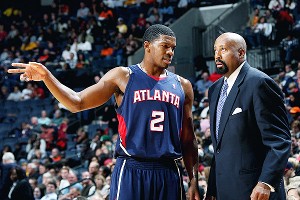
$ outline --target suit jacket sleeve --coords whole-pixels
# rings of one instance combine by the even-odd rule
[[[212,196],[216,197],[216,176],[215,167],[215,163],[214,156],[211,163],[211,164],[209,176],[208,180],[208,184],[206,185],[208,185],[207,192],[206,196]]]
[[[257,124],[261,134],[263,145],[267,147],[268,151],[266,153],[259,181],[261,181],[269,184],[276,188],[277,188],[279,183],[282,178],[285,166],[286,166],[287,160],[290,154],[290,134],[288,121],[286,111],[283,100],[283,95],[281,90],[273,80],[268,78],[260,79],[257,90],[254,91],[253,99],[255,116],[257,120]]]

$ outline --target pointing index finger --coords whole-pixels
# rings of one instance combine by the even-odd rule
[[[21,67],[25,68],[29,65],[28,64],[22,63],[12,63],[11,65],[15,67]]]

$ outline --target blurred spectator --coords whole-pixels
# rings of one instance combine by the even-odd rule
[[[288,162],[285,169],[284,174],[284,181],[285,185],[289,185],[290,181],[290,177],[291,178],[295,176],[295,172],[293,164],[290,162]]]
[[[126,39],[125,41],[123,34],[122,33],[118,33],[116,38],[115,40],[114,47],[113,56],[116,57],[117,61],[117,66],[119,66],[123,64],[123,56],[126,43]]]
[[[28,163],[26,170],[26,174],[28,178],[33,178],[37,179],[39,175],[38,170],[38,166],[34,163]]]
[[[139,28],[144,29],[145,29],[146,23],[146,19],[144,15],[144,13],[140,13],[138,18],[137,19],[136,23]]]
[[[53,126],[59,127],[63,121],[62,111],[60,109],[56,109],[58,110],[55,110],[53,117],[51,120],[51,125],[55,125]]]
[[[52,162],[56,163],[62,161],[63,156],[61,154],[58,148],[53,148],[51,151],[51,153],[49,157],[52,161]]]
[[[92,198],[96,198],[105,199],[109,196],[110,187],[107,183],[106,185],[106,181],[105,178],[101,175],[99,174],[95,176],[94,180],[96,184],[96,191],[94,195],[93,194]]]
[[[81,192],[81,196],[87,197],[92,195],[95,190],[96,189],[94,185],[90,179],[90,175],[88,171],[83,171],[81,177],[82,179],[86,179],[87,180],[83,180],[81,183],[83,187],[82,191]]]
[[[114,51],[114,50],[107,41],[106,44],[105,42],[102,51],[101,49],[100,55],[102,58],[106,58],[111,57]]]
[[[28,181],[33,191],[38,185],[38,183],[36,178],[28,178]]]
[[[98,162],[94,161],[92,161],[89,165],[88,170],[92,178],[94,179],[96,176],[97,175],[99,174],[99,169],[100,167]]]
[[[66,46],[62,53],[62,57],[64,61],[70,60],[71,58],[71,53],[73,53],[74,60],[75,59],[77,59],[77,55],[76,51],[71,50],[71,46],[70,45],[66,45]]]
[[[205,71],[201,73],[201,75],[197,77],[197,80],[195,84],[195,88],[196,92],[195,97],[196,99],[201,100],[205,95],[208,89],[213,83],[213,82],[209,80],[209,73]]]
[[[77,150],[80,154],[82,158],[85,158],[85,156],[88,150],[90,141],[88,137],[88,133],[86,131],[85,132],[83,128],[79,128],[77,131],[77,134],[75,140],[76,144],[76,148]]]
[[[300,88],[300,69],[297,69],[296,74],[294,77],[294,80],[299,90]]]
[[[2,24],[0,24],[0,45],[1,47],[4,43],[5,38],[7,37],[7,33],[4,28],[4,25]]]
[[[76,69],[81,69],[88,68],[90,64],[89,60],[84,57],[86,56],[82,53],[79,53],[78,55],[78,59],[76,65]]]
[[[43,124],[46,125],[50,125],[51,123],[51,119],[49,118],[46,110],[42,110],[41,113],[41,117],[38,118],[38,124],[43,125]]]
[[[292,107],[289,111],[289,112],[292,116],[293,120],[300,120],[300,107]]]
[[[291,125],[291,134],[297,138],[295,139],[299,139],[300,137],[300,121],[298,120],[294,120]]]
[[[80,195],[80,191],[81,192],[83,187],[82,186],[80,183],[76,183],[78,180],[78,178],[76,174],[73,170],[70,169],[69,171],[68,178],[68,183],[69,181],[70,185],[73,184],[75,184],[68,189],[65,190],[68,190],[65,194],[60,196],[59,199],[63,199],[62,200],[66,198],[69,199],[67,198],[73,199],[75,195],[76,196]]]
[[[276,19],[276,26],[275,26],[277,31],[276,36],[276,40],[280,42],[281,41],[285,38],[291,33],[294,22],[294,19],[292,15],[287,8],[282,8],[278,13]]]
[[[33,87],[31,82],[27,82],[29,83],[26,83],[26,87],[22,90],[22,95],[21,99],[24,100],[32,99],[33,95],[34,88]]]
[[[128,32],[127,33],[127,34],[130,38],[130,35],[132,35],[134,39],[138,40],[136,41],[141,41],[141,39],[143,36],[143,28],[136,25],[137,24],[132,23],[129,28]]]
[[[270,0],[269,4],[268,5],[268,9],[272,10],[272,12],[278,11],[284,8],[285,5],[284,0]]]
[[[39,175],[38,180],[37,178],[38,184],[39,186],[43,184],[43,176],[47,171],[46,167],[44,163],[44,162],[41,161],[39,164],[39,168],[38,172],[39,170]],[[44,190],[41,191],[44,192]]]
[[[293,78],[287,75],[286,76],[286,72],[285,69],[280,69],[280,71],[278,75],[277,76],[279,82],[281,87],[282,87],[282,90],[284,94],[288,95],[288,88],[290,83],[295,81],[293,79]]]
[[[82,0],[82,2],[80,2],[80,8],[78,8],[76,17],[79,18],[86,20],[88,16],[90,11],[88,7],[87,8],[85,4]]]
[[[273,24],[271,25],[275,27],[276,21],[276,20],[273,16],[271,11],[268,9],[266,10],[265,11],[263,16],[265,17],[266,21],[267,22]]]
[[[83,36],[80,41],[79,39],[79,44],[78,42],[77,47],[76,49],[78,54],[81,51],[82,52],[86,55],[85,56],[89,55],[89,54],[92,50],[92,45],[90,41],[86,40],[85,36],[84,38]]]
[[[288,36],[281,40],[283,41],[280,42],[281,54],[281,59],[284,63],[289,64],[290,64],[292,60],[293,60],[295,55],[294,54],[299,47],[299,41],[297,37],[296,39],[292,33],[289,33]]]
[[[42,160],[42,159],[46,158],[47,154],[46,153],[46,143],[44,139],[37,139],[33,144],[31,148],[29,149],[30,144],[29,142],[26,147],[27,148],[30,150],[28,150],[27,159],[28,161],[32,161],[34,159],[38,159]],[[36,137],[37,136],[32,136],[32,138]],[[28,140],[31,141],[31,139]],[[36,178],[38,178],[37,176]]]
[[[67,60],[66,61],[66,62],[70,68],[71,69],[75,69],[76,67],[77,62],[77,58],[75,58],[75,54],[71,52],[70,54],[70,58]]]
[[[70,169],[69,167],[65,166],[64,166],[60,169],[60,173],[61,179],[60,184],[58,190],[60,190],[60,194],[64,195],[68,193],[68,190],[67,189],[61,190],[64,188],[70,185],[69,180],[68,182],[68,177]]]
[[[174,15],[174,8],[171,4],[170,6],[169,0],[163,0],[160,5],[159,8],[159,12],[162,16],[163,17],[163,21],[165,24],[169,24],[170,22],[171,21],[175,19],[173,19]]]
[[[43,194],[41,189],[39,187],[35,187],[33,192],[34,200],[40,200],[42,197],[43,196],[45,195]]]
[[[57,186],[55,182],[56,181],[49,181],[46,186],[46,194],[40,199],[43,200],[53,200],[57,199],[57,197],[56,190]]]
[[[17,167],[13,167],[10,171],[10,178],[13,183],[8,195],[8,198],[12,200],[25,200],[23,199],[30,200],[34,200],[33,193],[33,191],[27,179],[26,175],[22,169],[23,168]]]
[[[42,131],[40,135],[40,138],[45,140],[46,144],[46,150],[48,151],[52,149],[55,145],[54,141],[55,137],[55,129],[53,127],[45,125],[46,124],[42,124],[41,127],[41,131]]]
[[[130,34],[126,40],[126,42],[125,46],[126,50],[125,55],[128,56],[133,55],[134,53],[139,47],[138,41],[134,38],[132,34]]]
[[[291,64],[286,64],[285,67],[286,76],[290,76],[290,77],[294,78],[295,74],[296,76],[295,70],[294,72]]]
[[[260,15],[261,17],[260,10],[259,8],[255,8],[249,17],[248,26],[248,28],[249,26],[252,30],[254,26],[255,27],[259,21]]]
[[[63,118],[62,123],[59,125],[58,130],[58,135],[56,143],[57,148],[60,150],[66,150],[67,148],[67,140],[68,142],[67,136],[67,132],[69,119],[67,118]]]
[[[290,11],[290,12],[293,16],[295,21],[298,21],[299,23],[300,10],[299,3],[300,3],[299,1],[291,0],[286,0],[286,6]]]
[[[126,24],[125,23],[123,18],[118,18],[118,23],[116,27],[117,28],[119,33],[124,34],[126,34],[128,30],[128,28]]]
[[[148,12],[148,18],[147,16],[146,21],[152,24],[161,24],[163,23],[163,19],[161,13],[160,15],[159,11],[157,7],[153,7],[149,9]]]
[[[34,41],[30,41],[30,38],[26,38],[28,39],[24,40],[20,49],[22,51],[26,54],[24,55],[32,54],[32,52],[30,52],[34,50],[34,49],[38,48],[38,44]]]
[[[8,195],[13,182],[10,178],[10,170],[13,168],[17,166],[14,155],[10,152],[5,152],[2,157],[2,162],[0,165],[0,199],[3,200],[8,200]]]
[[[266,45],[270,36],[272,32],[272,24],[267,22],[265,17],[263,16],[259,18],[259,22],[253,27],[253,30],[252,35],[247,37],[248,41],[249,42],[251,47],[254,48],[259,47],[259,48]]]
[[[30,120],[30,122],[29,126],[33,134],[34,133],[41,133],[41,127],[39,123],[38,122],[38,117],[34,116],[32,116]]]
[[[19,86],[15,85],[17,86],[12,87],[14,88],[13,92],[12,92],[8,95],[7,100],[18,101],[20,101],[22,98],[22,92],[20,90]]]
[[[202,98],[201,102],[200,111],[200,115],[201,119],[205,119],[208,118],[209,114],[209,102],[207,97],[203,97],[205,98]]]
[[[48,49],[44,49],[42,54],[38,57],[37,61],[43,63],[44,64],[49,61],[50,61],[49,49],[48,51]]]
[[[35,82],[33,84],[33,98],[36,99],[44,99],[45,97],[45,92],[43,88],[39,86],[39,84]]]
[[[6,100],[9,95],[9,90],[7,86],[3,85],[4,86],[1,86],[0,96],[0,100]]]
[[[114,16],[112,10],[105,5],[104,4],[103,2],[99,3],[102,4],[102,9],[100,13],[99,12],[98,20],[100,20],[103,24],[108,26],[108,24],[112,22]]]

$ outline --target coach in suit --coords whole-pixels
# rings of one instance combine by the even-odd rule
[[[224,33],[217,38],[214,45],[215,55],[215,60],[218,73],[224,75],[210,87],[208,95],[209,97],[210,122],[211,132],[214,150],[214,157],[211,168],[208,184],[207,199],[230,200],[264,200],[268,199],[285,200],[285,195],[283,181],[283,174],[291,148],[289,126],[283,99],[283,93],[275,82],[268,76],[262,72],[250,66],[246,61],[246,42],[240,35],[233,33]]]

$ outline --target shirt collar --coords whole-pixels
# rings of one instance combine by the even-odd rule
[[[234,84],[234,83],[236,80],[240,72],[242,67],[245,63],[247,61],[245,61],[230,75],[227,79],[226,76],[224,80],[227,80],[228,86],[227,93],[228,95],[230,91]]]

